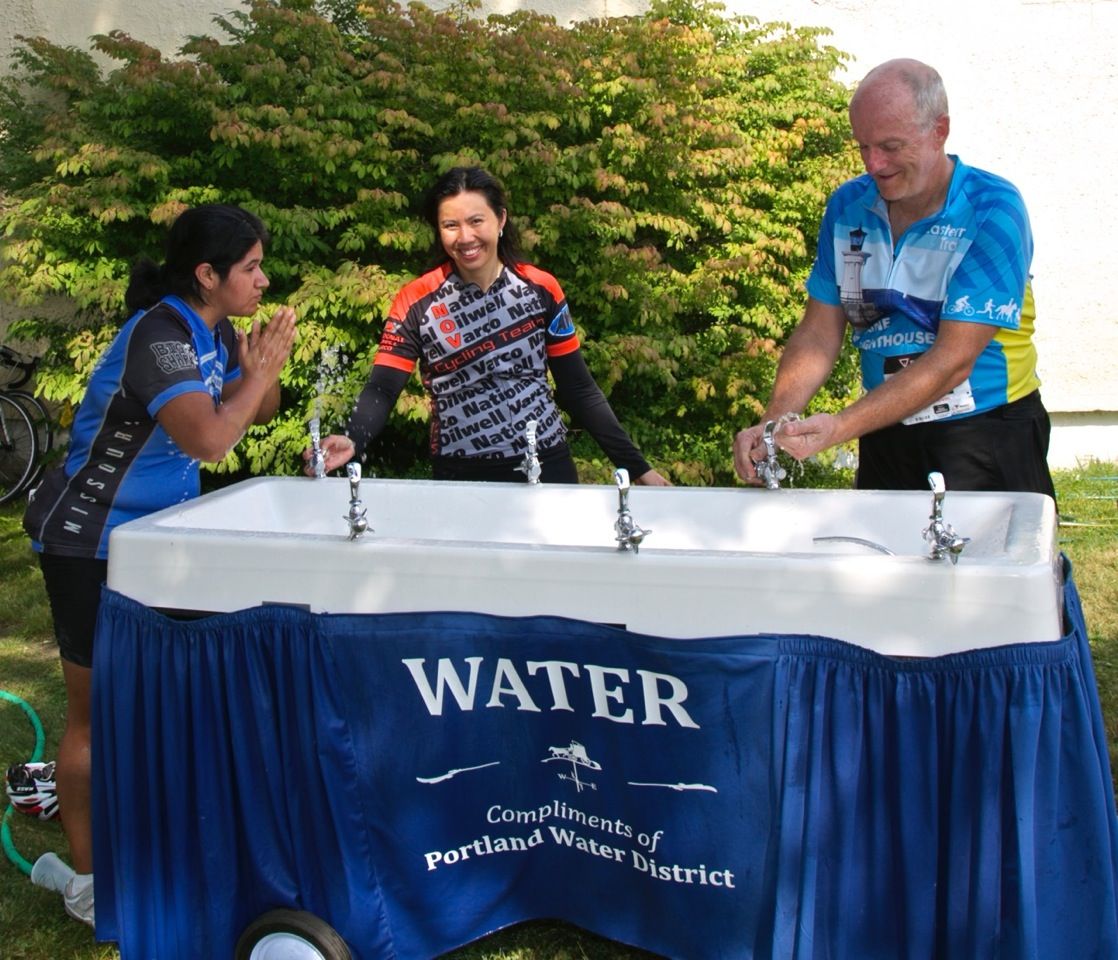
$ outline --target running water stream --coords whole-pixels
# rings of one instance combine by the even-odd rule
[[[312,453],[311,460],[315,478],[322,478],[326,475],[325,458],[320,445],[322,433],[323,399],[332,394],[341,381],[341,360],[345,358],[340,353],[337,345],[323,347],[318,367],[314,402],[312,416],[308,423],[308,428]]]

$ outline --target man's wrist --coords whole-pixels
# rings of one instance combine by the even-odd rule
[[[760,422],[763,424],[772,421],[776,422],[785,421],[801,416],[802,412],[798,405],[790,404],[770,403],[766,409],[763,417]]]

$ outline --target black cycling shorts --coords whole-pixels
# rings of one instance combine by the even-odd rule
[[[943,474],[947,490],[1038,492],[1055,498],[1055,491],[1047,463],[1051,424],[1038,390],[1025,397],[982,414],[949,421],[936,421],[908,426],[899,423],[861,437],[856,485],[860,489],[928,489],[928,474],[934,470]]]
[[[94,636],[102,588],[107,578],[107,560],[40,553],[39,560],[51,609],[55,635],[62,659],[83,667],[92,667]]]
[[[523,457],[498,458],[458,456],[437,456],[432,459],[433,478],[437,480],[500,482],[527,482],[527,475],[520,468],[524,461]],[[579,482],[576,467],[567,445],[563,443],[555,447],[539,451],[538,456],[541,469],[540,481],[546,483],[558,483],[575,484]]]

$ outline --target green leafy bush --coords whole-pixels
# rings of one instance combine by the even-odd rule
[[[255,430],[218,470],[294,473],[310,416],[320,406],[326,428],[340,426],[365,377],[388,305],[397,287],[424,267],[432,236],[417,212],[425,189],[451,165],[479,161],[503,179],[528,255],[563,283],[591,367],[621,419],[653,462],[679,483],[731,483],[730,448],[735,431],[756,419],[772,379],[780,344],[800,316],[817,224],[828,192],[856,168],[846,121],[847,92],[832,76],[843,55],[821,42],[823,32],[724,16],[719,5],[701,0],[657,0],[644,15],[560,25],[529,11],[482,18],[466,5],[438,13],[416,2],[404,9],[387,0],[253,0],[244,10],[216,20],[221,37],[195,36],[174,59],[118,32],[93,38],[93,47],[119,65],[102,73],[87,52],[24,39],[15,73],[0,85],[0,226],[3,238],[0,296],[28,307],[62,295],[74,308],[64,322],[34,315],[15,324],[11,335],[48,344],[39,378],[41,392],[54,401],[78,400],[92,364],[119,324],[129,265],[140,253],[158,257],[166,225],[187,205],[218,200],[242,205],[261,216],[274,235],[265,266],[274,284],[268,299],[296,304],[301,319],[296,354],[284,376],[284,408],[275,423]],[[419,383],[413,380],[371,457],[382,475],[422,472],[428,411]],[[595,444],[575,433],[575,450],[585,479],[603,479],[609,470]],[[822,406],[845,396],[855,378],[849,364],[839,369]]]

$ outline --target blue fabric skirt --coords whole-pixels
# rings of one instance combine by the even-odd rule
[[[422,960],[521,920],[552,916],[673,958],[869,959],[1118,957],[1118,833],[1107,748],[1082,612],[1069,568],[1065,588],[1066,635],[1050,643],[1011,645],[931,659],[892,659],[828,638],[772,635],[669,640],[561,618],[503,618],[453,612],[332,616],[273,606],[180,623],[106,589],[99,618],[94,671],[94,814],[98,939],[118,941],[123,959],[231,957],[238,935],[256,916],[277,906],[311,911],[329,922],[363,960]]]

